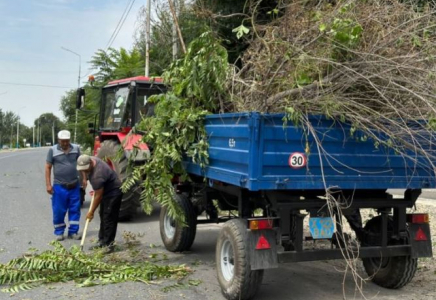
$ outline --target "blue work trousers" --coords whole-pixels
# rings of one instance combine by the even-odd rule
[[[77,233],[79,229],[80,213],[80,209],[81,205],[80,200],[80,187],[79,183],[74,189],[68,189],[62,185],[58,184],[53,184],[52,207],[53,213],[54,235],[62,235],[64,232],[66,227],[65,220],[65,216],[68,211],[68,222],[69,220],[68,236]]]

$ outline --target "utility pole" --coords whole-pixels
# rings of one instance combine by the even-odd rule
[[[175,22],[173,22],[172,30],[172,34],[173,52],[173,60],[174,62],[177,58],[178,51],[177,36],[177,30]],[[174,1],[174,6],[176,5],[175,0]]]
[[[54,127],[55,123],[53,121],[52,130],[52,146],[53,146],[55,142],[55,138]]]
[[[41,123],[39,118],[38,121],[38,126],[39,130],[37,132],[37,142],[39,147],[41,147]]]
[[[16,145],[16,149],[20,148],[19,147],[19,118],[18,116],[17,123],[17,132]]]
[[[145,64],[145,76],[148,77],[149,77],[149,64],[150,44],[150,37],[151,17],[151,0],[147,0],[147,7],[146,16],[147,14],[146,21],[146,38],[145,36],[146,42],[146,51],[145,55],[146,59]]]
[[[43,143],[42,138],[42,125],[40,122],[40,147],[42,147],[42,141]]]
[[[3,147],[3,137],[5,128],[4,126],[3,119],[3,115],[1,115],[1,114],[2,113],[0,109],[0,118],[1,118],[0,123],[1,128],[0,135],[0,147]]]
[[[71,50],[64,47],[61,47],[61,49],[62,49],[69,52],[74,54],[75,55],[79,57],[79,67],[78,84],[78,90],[80,87],[81,69],[81,55]],[[76,143],[77,132],[78,114],[78,110],[76,107],[75,114],[75,119],[74,136],[74,143]]]
[[[19,147],[19,127],[20,117],[19,115],[22,109],[26,108],[26,106],[21,107],[18,111],[17,118],[17,128],[16,149],[20,148]]]
[[[33,126],[33,130],[32,143],[32,147],[35,147],[35,126]]]
[[[180,28],[179,23],[178,25],[178,20],[174,6],[172,1],[170,0],[168,0],[168,1],[173,18],[174,23],[177,29],[177,30],[179,37],[182,49],[184,54],[186,54],[186,49],[183,38]]]

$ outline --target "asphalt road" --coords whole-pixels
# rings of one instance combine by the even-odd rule
[[[175,289],[168,293],[163,292],[161,288],[175,283],[161,282],[157,285],[147,285],[140,283],[127,283],[85,288],[78,288],[72,283],[54,284],[12,295],[0,292],[0,299],[145,299],[224,299],[217,284],[214,257],[216,239],[221,225],[198,226],[196,239],[190,252],[179,254],[167,253],[162,244],[159,233],[158,208],[150,217],[140,213],[132,222],[120,224],[116,241],[122,244],[122,233],[126,231],[142,235],[139,239],[143,249],[168,254],[168,263],[183,263],[195,270],[189,279],[199,279],[203,282],[199,286],[183,287]],[[42,250],[51,248],[48,244],[53,238],[52,218],[50,198],[45,190],[44,173],[44,165],[47,148],[15,151],[0,151],[0,263],[4,263],[23,254],[31,247]],[[290,299],[294,300],[313,299],[343,299],[345,294],[347,299],[365,299],[357,292],[350,275],[344,281],[343,264],[340,260],[335,262],[315,262],[290,264],[282,266],[278,269],[265,271],[263,283],[256,299],[262,300],[271,299]],[[436,299],[435,289],[421,289],[419,279],[410,284],[401,290],[387,290],[370,283],[364,284],[364,294],[366,298],[387,299]],[[99,221],[97,215],[89,227],[86,249],[92,240],[96,238]],[[89,195],[82,210],[82,217],[86,214],[89,204]],[[80,242],[67,240],[62,243],[67,247]],[[434,191],[426,194],[427,198],[435,197]],[[81,218],[81,229],[84,225],[84,217]],[[152,250],[149,245],[156,245]]]

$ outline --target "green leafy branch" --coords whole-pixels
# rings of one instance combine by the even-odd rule
[[[142,182],[143,190],[141,196],[142,206],[147,213],[151,212],[152,204],[155,200],[163,206],[168,207],[169,215],[180,222],[184,222],[184,216],[178,204],[174,199],[174,179],[177,175],[182,181],[187,180],[188,176],[183,166],[185,156],[204,167],[208,164],[208,149],[207,136],[203,123],[205,116],[223,109],[223,99],[229,99],[225,91],[225,86],[229,71],[227,52],[211,32],[206,32],[192,42],[189,46],[185,57],[173,63],[164,76],[164,80],[170,88],[168,93],[151,97],[149,101],[156,103],[155,110],[155,116],[144,119],[136,128],[146,133],[142,141],[151,147],[152,151],[151,156],[145,164],[136,167],[131,176],[123,185],[123,189],[127,190],[137,182],[144,178]]]
[[[14,259],[6,264],[0,264],[0,286],[3,286],[2,292],[17,292],[21,290],[28,290],[44,284],[59,282],[75,281],[79,287],[84,287],[131,281],[142,282],[147,283],[157,279],[174,277],[179,279],[187,275],[191,271],[183,265],[177,266],[167,265],[163,266],[151,263],[147,261],[135,264],[129,264],[125,262],[103,262],[103,254],[95,253],[91,255],[83,253],[77,245],[68,250],[58,242],[54,241],[51,244],[55,249],[45,251],[39,254],[35,253],[26,255],[20,258]]]

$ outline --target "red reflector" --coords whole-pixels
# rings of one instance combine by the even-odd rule
[[[417,232],[415,236],[415,240],[418,241],[426,241],[428,240],[426,234],[424,232],[421,227],[420,227]]]
[[[258,250],[270,249],[271,248],[269,243],[267,239],[262,235],[261,235],[258,240],[258,242],[255,249]]]

